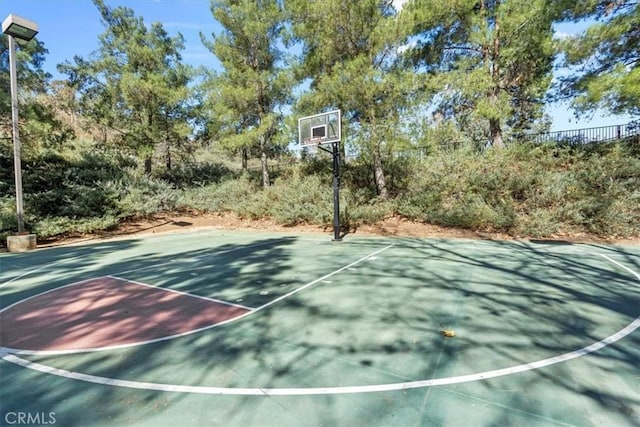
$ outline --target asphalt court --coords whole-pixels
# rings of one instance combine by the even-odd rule
[[[84,352],[25,352],[3,349],[0,364],[3,422],[9,412],[54,413],[60,425],[310,425],[577,425],[640,425],[640,248],[601,245],[347,236],[343,242],[331,242],[327,236],[203,231],[33,251],[27,254],[0,254],[1,311],[51,290],[99,277],[116,277],[120,281],[205,298],[246,309],[235,319],[162,339]],[[90,331],[95,319],[81,317],[78,326]],[[439,331],[445,326],[456,331],[456,338],[445,338]]]

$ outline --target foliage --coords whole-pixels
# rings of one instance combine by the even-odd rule
[[[130,159],[99,152],[92,149],[84,152],[78,153],[73,157],[66,157],[51,151],[46,151],[24,163],[23,188],[24,192],[25,218],[27,229],[36,231],[44,237],[65,232],[79,232],[101,230],[106,223],[110,226],[125,218],[154,214],[166,210],[176,210],[177,195],[168,182],[142,175],[132,166]],[[14,228],[15,201],[13,197],[3,197],[0,201],[0,233],[5,233]],[[6,185],[7,194],[15,193],[14,185]],[[0,155],[0,161],[3,165],[7,158]]]
[[[428,158],[413,178],[406,192],[398,201],[398,214],[430,223],[474,229],[497,230],[516,235],[552,237],[555,233],[587,232],[602,235],[639,235],[640,213],[637,187],[640,183],[640,168],[637,144],[619,143],[600,147],[560,147],[552,145],[514,145],[501,152],[493,151],[485,154],[464,150],[444,153],[440,152]]]
[[[188,107],[190,92],[188,85],[192,77],[192,69],[182,63],[180,52],[184,49],[183,38],[180,34],[171,38],[160,23],[152,23],[148,28],[142,18],[136,17],[132,9],[124,7],[110,8],[101,0],[94,0],[106,28],[99,38],[99,49],[92,59],[75,57],[73,63],[67,62],[59,66],[59,70],[69,76],[69,84],[79,95],[78,107],[82,115],[92,118],[97,123],[109,130],[109,139],[145,159],[145,171],[150,173],[152,153],[161,146],[166,154],[167,167],[171,168],[171,150],[181,147],[191,131],[189,124],[190,116]]]
[[[362,224],[373,223],[395,214],[421,222],[479,230],[499,231],[518,236],[550,237],[562,233],[591,233],[604,236],[640,236],[639,186],[640,182],[640,152],[635,144],[619,143],[600,147],[564,147],[522,144],[509,146],[505,150],[482,153],[471,147],[437,151],[419,161],[404,159],[397,171],[408,176],[398,180],[397,196],[387,201],[376,198],[374,188],[366,189],[365,181],[373,186],[369,168],[354,165],[345,166],[341,194],[341,214],[344,227],[355,228]],[[184,204],[197,209],[212,211],[230,211],[251,219],[271,219],[283,224],[315,223],[330,226],[332,218],[331,173],[325,164],[311,158],[284,175],[268,190],[260,192],[245,178],[195,190],[207,201],[206,206]]]
[[[74,132],[57,119],[55,112],[47,102],[48,98],[47,90],[51,75],[45,72],[42,68],[47,52],[44,43],[35,38],[28,42],[16,40],[16,66],[18,85],[18,95],[20,126],[19,130],[23,156],[27,157],[41,149],[59,146],[72,137]],[[9,66],[10,65],[8,39],[4,34],[0,34],[0,144],[8,143],[12,136],[12,121]]]
[[[543,106],[542,101],[551,82],[553,54],[552,25],[555,17],[550,0],[479,1],[473,0],[416,0],[404,8],[403,13],[412,24],[415,41],[414,46],[406,50],[406,56],[419,70],[436,74],[440,82],[440,95],[435,106],[446,119],[456,121],[463,130],[479,118],[486,122],[485,141],[489,140],[493,146],[504,147],[504,127],[514,132],[521,132],[528,129],[543,116]]]
[[[120,218],[109,215],[89,218],[73,218],[61,216],[49,217],[43,220],[37,221],[32,221],[33,226],[30,230],[37,235],[40,239],[44,239],[55,236],[86,234],[113,229],[120,222]]]
[[[203,162],[192,162],[181,164],[169,170],[163,169],[158,173],[153,176],[172,184],[174,188],[187,188],[197,186],[203,186],[218,183],[227,177],[233,175],[230,169],[223,164]]]
[[[310,79],[310,90],[299,97],[296,110],[303,114],[315,114],[327,108],[337,108],[341,110],[349,127],[345,134],[350,135],[349,143],[355,145],[360,153],[370,156],[376,191],[382,199],[387,198],[388,192],[384,167],[384,153],[393,150],[392,144],[401,140],[397,135],[402,111],[410,106],[413,99],[424,87],[416,76],[398,62],[398,52],[407,39],[406,29],[391,2],[372,0],[353,2],[337,2],[329,0],[310,2],[303,0],[296,0],[287,3],[293,26],[294,35],[303,45],[303,57],[299,72],[301,78]]]
[[[17,57],[16,64],[17,78],[20,82],[19,87],[21,91],[21,95],[28,94],[36,94],[45,92],[47,81],[51,76],[42,69],[45,57],[48,52],[43,43],[36,38],[28,42],[16,40],[16,53]],[[10,78],[9,69],[10,61],[8,37],[0,32],[0,116],[4,124],[5,120],[10,120],[11,113]],[[27,97],[22,96],[21,102]],[[20,108],[26,108],[25,104]]]
[[[219,184],[214,184],[184,189],[181,193],[178,202],[178,206],[182,209],[191,209],[203,212],[240,212],[245,204],[250,203],[250,200],[260,193],[259,188],[249,179],[246,173],[235,179],[230,179],[224,180]]]
[[[15,200],[15,198],[10,196],[0,196],[0,237],[4,238],[7,234],[8,236],[10,230],[13,231],[17,230],[18,227]]]
[[[577,2],[572,19],[582,19],[586,17],[593,17],[599,21],[581,34],[561,40],[559,46],[564,55],[565,66],[576,68],[574,72],[562,78],[559,89],[561,97],[572,99],[577,112],[582,113],[602,108],[616,114],[640,115],[640,35],[637,24],[640,20],[640,5],[637,1],[602,0]]]
[[[255,146],[261,158],[263,187],[269,187],[270,181],[267,160],[269,151],[276,142],[275,136],[282,123],[283,118],[279,110],[289,99],[292,83],[291,74],[283,65],[283,53],[279,45],[283,42],[284,14],[279,2],[275,0],[254,1],[211,0],[211,12],[224,28],[221,34],[213,36],[212,42],[201,35],[202,41],[221,62],[224,69],[222,73],[211,73],[204,85],[207,91],[206,98],[210,113],[208,122],[209,132],[225,146],[242,152],[246,155]]]
[[[434,151],[427,155],[401,158],[389,168],[394,196],[385,201],[377,197],[369,167],[358,163],[345,165],[341,193],[341,221],[346,231],[396,215],[416,221],[475,230],[499,231],[516,236],[551,237],[568,233],[589,233],[601,236],[640,236],[640,147],[634,141],[595,146],[568,146],[521,144],[483,153],[470,146]],[[176,180],[180,185],[142,174],[127,159],[93,151],[81,152],[73,159],[46,152],[38,159],[27,163],[25,208],[27,229],[35,231],[43,238],[54,234],[90,232],[111,227],[124,218],[146,216],[169,211],[231,212],[245,218],[271,220],[284,225],[313,224],[332,226],[332,208],[331,173],[327,163],[312,159],[285,169],[269,188],[259,191],[261,185],[247,174],[239,175],[210,165],[215,182],[191,184],[190,178]],[[0,197],[0,236],[15,230],[15,200],[10,196]]]
[[[121,218],[136,217],[143,217],[163,212],[176,211],[178,196],[169,183],[144,175],[133,173],[125,176],[123,180],[113,182],[110,181],[104,184],[104,191],[108,193],[113,193],[119,195],[115,201],[116,215]]]

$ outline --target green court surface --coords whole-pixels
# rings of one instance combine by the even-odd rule
[[[246,313],[218,324],[175,336],[95,349],[55,350],[27,350],[0,347],[0,425],[16,425],[19,416],[33,425],[90,426],[640,426],[640,247],[522,241],[516,242],[347,236],[342,242],[332,242],[326,235],[304,234],[289,235],[211,230],[37,250],[20,254],[0,254],[0,313],[41,297],[48,291],[102,277],[170,290],[246,309]],[[84,317],[80,310],[74,320],[79,331],[95,331],[106,320]],[[144,326],[131,321],[122,331],[124,335]],[[443,326],[455,331],[456,337],[446,338],[440,333]]]

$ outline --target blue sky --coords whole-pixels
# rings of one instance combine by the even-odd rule
[[[0,0],[0,20],[13,13],[38,23],[40,31],[38,37],[49,51],[44,68],[58,78],[62,77],[56,72],[56,65],[70,59],[75,55],[87,56],[97,49],[98,43],[97,36],[104,31],[98,11],[90,0]],[[169,33],[174,34],[180,32],[184,36],[186,49],[183,53],[183,59],[193,65],[215,68],[219,66],[219,61],[201,43],[199,33],[207,35],[218,32],[221,28],[214,20],[209,8],[210,0],[106,0],[106,4],[111,7],[126,6],[134,10],[137,16],[142,16],[146,23],[161,22]],[[632,119],[628,117],[614,117],[598,112],[589,117],[575,119],[567,104],[549,106],[548,111],[554,119],[552,130],[566,130],[579,128],[604,126],[627,123]],[[564,24],[556,27],[557,34],[564,35],[574,34],[584,29],[586,24]]]
[[[46,59],[45,69],[56,77],[60,77],[56,70],[56,65],[72,58],[75,54],[85,57],[98,48],[98,35],[104,31],[98,10],[90,0],[0,0],[0,20],[12,13],[36,22],[39,26],[38,38],[44,43],[49,52]],[[219,61],[201,44],[199,32],[209,35],[219,30],[220,26],[214,20],[209,8],[209,0],[106,0],[106,4],[111,7],[126,6],[134,10],[136,16],[141,16],[147,24],[154,22],[161,22],[170,34],[183,33],[186,48],[182,55],[185,61],[196,65],[217,66]]]

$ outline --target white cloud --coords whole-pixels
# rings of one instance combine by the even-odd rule
[[[393,0],[392,3],[392,4],[397,11],[400,11],[408,1],[409,0]]]
[[[397,52],[398,54],[402,54],[411,49],[415,48],[417,44],[417,40],[410,40],[410,41],[403,45],[402,45],[397,48]]]
[[[566,39],[573,36],[572,34],[565,32],[559,31],[555,31],[553,37],[560,40]]]

